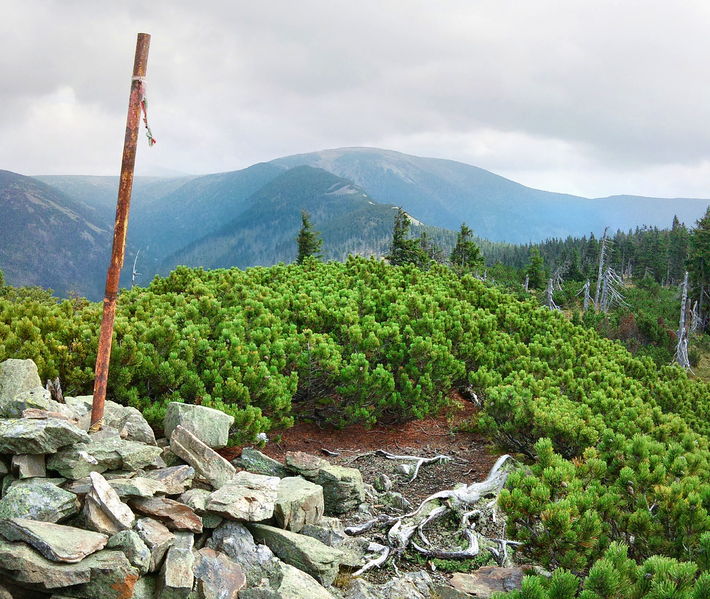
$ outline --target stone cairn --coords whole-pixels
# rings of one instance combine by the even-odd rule
[[[233,417],[206,407],[176,403],[169,404],[164,424],[165,439],[158,439],[138,410],[107,401],[103,430],[89,434],[91,396],[64,398],[64,404],[53,400],[42,385],[33,361],[11,359],[0,364],[0,595],[0,599],[133,599],[346,599],[470,597],[451,588],[433,590],[431,577],[423,571],[406,574],[379,586],[356,578],[346,584],[332,585],[341,572],[350,573],[363,565],[370,541],[346,535],[339,516],[364,505],[366,486],[358,469],[333,465],[322,458],[298,452],[289,453],[284,465],[253,449],[244,449],[241,458],[231,464],[214,450],[226,446]]]

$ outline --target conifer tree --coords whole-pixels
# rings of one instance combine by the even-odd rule
[[[689,242],[689,248],[688,269],[692,277],[692,287],[694,296],[698,298],[700,315],[702,319],[707,311],[707,294],[710,290],[710,205],[701,219],[697,221],[696,226],[691,232]]]
[[[384,257],[393,265],[414,264],[421,267],[432,260],[427,253],[422,247],[420,240],[408,238],[410,223],[409,217],[403,209],[399,208],[395,216],[391,246],[389,254]],[[429,243],[426,239],[424,243]]]
[[[472,237],[473,231],[463,222],[457,236],[457,240],[456,245],[450,255],[450,261],[454,270],[461,273],[471,271],[483,266],[484,261],[478,245],[473,241]]]
[[[302,223],[297,239],[298,252],[296,262],[300,265],[308,257],[320,258],[320,252],[323,240],[319,238],[318,232],[312,230],[312,224],[310,220],[310,216],[306,211],[302,211],[301,215]]]
[[[544,289],[546,282],[546,274],[543,259],[537,247],[532,247],[530,250],[530,262],[525,272],[529,278],[529,287],[535,289]]]
[[[688,254],[688,241],[689,235],[687,227],[674,216],[671,230],[669,234],[668,251],[668,265],[667,282],[670,284],[676,283],[682,279],[684,275],[686,258]]]

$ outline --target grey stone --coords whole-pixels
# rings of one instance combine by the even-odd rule
[[[344,594],[344,599],[431,599],[433,582],[430,576],[424,570],[405,574],[380,585],[376,585],[359,578],[354,580],[352,584]]]
[[[236,466],[244,469],[250,472],[260,474],[282,478],[289,476],[288,470],[283,464],[272,458],[253,448],[243,448],[241,456],[232,462]]]
[[[271,550],[265,545],[257,545],[248,529],[241,523],[230,521],[226,521],[216,528],[206,545],[207,547],[226,554],[241,566],[247,578],[249,587],[256,586],[264,578],[273,578],[276,573],[274,566],[276,558]]]
[[[255,522],[271,518],[274,513],[274,509],[277,498],[278,489],[281,479],[242,471],[235,475],[230,483],[223,486],[210,496],[207,506],[208,510],[229,518]]]
[[[89,476],[93,486],[85,498],[85,517],[91,520],[93,529],[110,535],[120,531],[131,529],[135,521],[135,516],[128,506],[122,502],[116,492],[101,474],[92,471]],[[105,518],[100,517],[97,511],[101,513]],[[87,505],[91,507],[87,511]],[[96,507],[96,511],[91,510]]]
[[[75,495],[57,486],[51,482],[34,479],[28,479],[24,484],[13,484],[8,488],[0,501],[0,519],[13,518],[23,518],[48,522],[59,522],[79,512],[80,504]]]
[[[264,543],[285,563],[292,565],[309,574],[325,586],[331,585],[338,572],[341,555],[340,551],[326,545],[311,537],[283,530],[267,525],[254,523],[247,525],[256,540]]]
[[[132,530],[124,530],[113,535],[108,541],[106,547],[109,549],[115,549],[124,553],[129,561],[142,575],[149,571],[151,559],[151,551],[136,532]]]
[[[207,504],[212,491],[203,489],[190,489],[178,497],[178,501],[193,509],[193,511],[201,517],[204,529],[213,529],[220,525],[224,520],[221,516],[207,512]]]
[[[130,504],[132,508],[139,512],[162,520],[170,530],[187,531],[195,533],[201,533],[203,529],[202,520],[191,508],[177,501],[162,497],[154,497],[150,498],[136,498],[131,500]]]
[[[45,455],[41,454],[24,454],[22,455],[14,455],[12,458],[12,469],[20,479],[40,477],[46,477]]]
[[[333,599],[333,595],[319,584],[315,578],[295,567],[285,563],[281,563],[280,567],[282,574],[281,582],[277,590],[279,599]]]
[[[274,516],[279,527],[298,533],[306,524],[317,524],[324,512],[323,488],[300,477],[287,477],[280,480],[278,488],[277,500],[274,509]]]
[[[167,495],[178,495],[184,492],[192,486],[194,475],[195,477],[195,469],[188,465],[178,465],[149,471],[143,474],[144,477],[155,480],[163,484]]]
[[[164,433],[169,438],[174,429],[179,425],[188,430],[209,447],[214,448],[226,447],[228,441],[230,428],[235,418],[218,410],[203,406],[173,402],[168,405],[164,420]]]
[[[484,599],[489,599],[495,593],[509,592],[521,588],[522,580],[525,575],[524,570],[520,567],[506,567],[484,566],[472,573],[455,573],[450,580],[451,585],[457,590]]]
[[[26,390],[16,394],[12,397],[8,397],[0,402],[0,415],[4,418],[22,418],[25,410],[34,409],[49,411],[52,403],[50,392],[41,386]]]
[[[161,452],[160,448],[146,444],[125,440],[117,436],[112,435],[110,431],[103,431],[101,435],[91,435],[91,441],[87,444],[77,444],[60,451],[50,457],[47,464],[48,468],[55,470],[63,476],[76,480],[88,476],[90,472],[102,472],[122,469],[135,471],[152,465]]]
[[[173,542],[166,555],[158,581],[158,596],[162,599],[187,599],[192,590],[194,582],[193,568],[194,560],[193,550],[194,536],[190,533],[177,533]]]
[[[390,478],[386,474],[382,473],[377,476],[373,482],[374,487],[378,492],[382,492],[391,491],[393,484]]]
[[[112,401],[105,401],[104,426],[117,430],[121,437],[127,440],[153,445],[157,445],[154,432],[138,409],[122,405]],[[74,411],[77,418],[90,414],[93,396],[65,397],[66,404]]]
[[[341,565],[357,569],[364,563],[363,560],[367,552],[370,540],[366,538],[357,536],[353,537],[345,534],[343,524],[338,518],[328,517],[322,517],[318,525],[312,524],[308,524],[304,526],[300,533],[314,538],[331,547],[338,549],[342,555],[340,561]]]
[[[471,599],[471,595],[458,590],[448,584],[439,582],[435,582],[432,587],[433,596],[439,599]]]
[[[14,519],[0,520],[0,534],[10,541],[23,541],[32,546],[46,558],[53,561],[71,563],[77,563],[89,555],[103,549],[109,538],[105,535],[76,528],[52,523],[16,518]]]
[[[165,554],[176,536],[168,530],[163,524],[151,518],[140,518],[135,525],[135,531],[146,545],[151,553],[150,561],[148,571],[153,572],[157,571],[160,566]]]
[[[246,578],[242,568],[225,554],[206,547],[197,551],[194,573],[197,583],[198,592],[206,599],[235,599],[239,596],[239,592],[246,583]]]
[[[6,400],[11,400],[17,395],[25,391],[42,386],[35,363],[31,360],[9,359],[0,364],[0,404],[4,404]]]
[[[131,599],[156,599],[157,580],[154,576],[142,576],[136,583]]]
[[[87,434],[66,420],[54,418],[46,419],[0,419],[0,453],[23,454],[45,454],[54,453],[59,449],[68,445],[77,444],[88,442],[89,438]]]
[[[412,505],[401,493],[393,491],[388,491],[379,495],[379,499],[382,504],[398,511],[406,511],[411,509]]]
[[[167,467],[178,466],[183,465],[186,463],[181,459],[168,447],[163,447],[161,456]]]
[[[10,542],[0,539],[0,562],[4,571],[9,572],[9,577],[17,582],[35,585],[47,592],[59,589],[68,596],[89,599],[124,599],[132,595],[138,574],[121,552],[103,550],[93,554],[74,564],[58,564],[46,559],[23,542]]]
[[[321,458],[301,452],[286,452],[286,467],[323,488],[326,515],[340,515],[355,508],[365,500],[365,491],[361,473],[358,469],[334,465]]]
[[[213,487],[218,489],[228,483],[233,477],[236,471],[232,465],[182,426],[178,425],[171,434],[171,449],[175,454],[193,467],[198,475],[210,483]]]

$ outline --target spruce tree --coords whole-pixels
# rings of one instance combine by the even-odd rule
[[[546,273],[543,259],[537,247],[532,247],[530,250],[530,262],[525,272],[529,278],[529,288],[536,289],[543,289],[546,284]]]
[[[410,223],[409,217],[404,210],[399,207],[394,222],[392,240],[389,253],[384,257],[393,265],[415,264],[420,267],[429,263],[431,259],[427,253],[422,247],[420,240],[408,238]],[[426,237],[424,244],[428,243]]]
[[[693,295],[697,298],[701,316],[707,311],[707,294],[710,289],[710,205],[701,219],[697,221],[696,226],[691,232],[689,240],[689,248],[688,269],[692,279],[692,287]]]
[[[309,215],[306,211],[302,211],[301,215],[302,223],[297,239],[298,252],[296,262],[300,265],[308,257],[320,258],[320,252],[322,244],[322,239],[320,239],[317,232],[313,230]]]
[[[473,231],[463,222],[457,236],[457,241],[455,246],[450,255],[450,261],[453,268],[460,273],[469,272],[483,266],[483,257],[477,244],[473,241],[472,237]]]

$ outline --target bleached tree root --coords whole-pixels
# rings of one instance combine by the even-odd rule
[[[507,546],[520,544],[506,539],[488,539],[475,530],[477,521],[484,516],[484,510],[475,508],[485,498],[492,495],[497,496],[504,485],[509,473],[501,468],[511,456],[505,455],[498,459],[485,480],[457,489],[444,490],[430,495],[413,511],[398,517],[383,515],[357,526],[347,527],[344,532],[349,535],[356,536],[376,529],[387,529],[386,536],[387,545],[371,544],[380,553],[377,557],[369,561],[353,575],[358,576],[376,567],[379,568],[398,556],[410,547],[425,556],[447,559],[469,559],[479,555],[481,548],[481,538],[489,541],[487,548],[501,564],[507,559]],[[425,526],[451,513],[461,514],[459,529],[468,542],[468,547],[461,550],[445,550],[432,547],[424,532]],[[421,544],[413,540],[416,534],[420,538]],[[495,543],[499,544],[499,550],[492,547]],[[391,459],[402,459],[403,456],[398,456]],[[490,502],[484,509],[491,506]]]
[[[454,459],[450,456],[444,455],[439,455],[429,458],[417,456],[401,455],[392,454],[383,450],[376,450],[374,454],[390,460],[415,461],[414,471],[411,478],[406,482],[411,484],[417,477],[421,466],[434,463],[441,461],[446,462]]]

